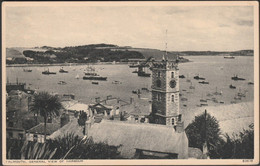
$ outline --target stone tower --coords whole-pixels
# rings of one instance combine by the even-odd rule
[[[181,116],[179,106],[179,73],[178,64],[176,61],[172,61],[164,60],[164,56],[162,61],[159,61],[153,62],[152,71],[152,115],[153,123],[167,125],[176,127],[178,122],[181,122]]]

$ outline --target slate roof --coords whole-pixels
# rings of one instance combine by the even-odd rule
[[[73,133],[73,134],[78,136],[83,137],[83,129],[82,127],[78,125],[77,118],[74,118],[74,119],[69,122],[69,123],[65,125],[61,128],[52,133],[49,137],[50,139],[54,139],[60,137],[61,137],[68,133]]]
[[[93,138],[94,142],[105,142],[111,145],[116,146],[123,145],[119,149],[122,156],[129,158],[133,158],[135,153],[135,148],[170,153],[177,153],[179,158],[188,158],[188,140],[185,132],[179,133],[175,132],[174,128],[163,125],[147,124],[142,123],[140,124],[117,121],[102,120],[102,123],[94,123],[88,132],[89,137]]]
[[[46,126],[46,135],[50,135],[56,131],[60,128],[60,124],[58,123],[47,123]],[[35,126],[27,131],[28,133],[43,134],[44,134],[44,123],[42,123],[38,124],[37,126]]]

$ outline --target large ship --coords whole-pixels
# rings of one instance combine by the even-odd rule
[[[50,72],[48,68],[47,70],[43,71],[42,74],[48,75],[52,74],[56,74],[56,72]]]
[[[92,67],[88,67],[84,73],[85,73],[85,76],[83,76],[83,80],[97,80],[106,81],[107,79],[107,77],[103,77],[99,75],[96,73],[94,68]]]

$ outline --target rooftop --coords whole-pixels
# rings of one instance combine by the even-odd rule
[[[60,128],[60,124],[58,123],[47,123],[46,126],[46,135],[50,135],[56,131]],[[28,130],[27,132],[30,133],[40,134],[44,134],[44,123],[41,123],[36,126]]]
[[[132,158],[134,156],[136,148],[142,149],[146,149],[152,151],[157,151],[169,153],[177,153],[180,158],[188,158],[188,140],[185,132],[179,133],[175,132],[174,128],[163,125],[149,124],[141,123],[131,123],[119,121],[102,120],[102,122],[97,124],[97,123],[93,124],[88,133],[90,137],[92,137],[95,142],[106,142],[110,145],[117,146],[122,145],[118,151],[121,151],[121,155],[128,158]]]

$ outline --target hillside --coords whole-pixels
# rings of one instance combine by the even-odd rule
[[[64,47],[65,48],[46,46],[30,48],[7,48],[6,59],[8,57],[7,64],[19,64],[24,63],[39,64],[65,63],[83,63],[108,62],[127,62],[131,59],[146,59],[152,57],[156,60],[161,60],[165,52],[157,49],[141,48],[133,48],[129,46],[124,46],[124,47],[112,44],[106,44],[103,43],[99,44],[94,44],[78,46]],[[179,56],[179,62],[188,62],[189,60],[182,57],[183,56],[216,56],[220,55],[245,56],[253,56],[253,50],[239,50],[241,51],[228,52],[206,51],[181,51],[179,52],[175,51],[167,52],[167,56],[164,58],[170,60],[175,60],[178,54]]]
[[[6,58],[13,58],[20,57],[24,57],[24,55],[22,54],[23,53],[14,48],[6,48]]]
[[[188,51],[174,52],[171,53],[179,53],[180,55],[191,56],[199,56],[203,55],[208,56],[208,55],[213,56],[221,56],[225,55],[240,56],[252,56],[254,55],[254,51],[252,50],[240,50],[238,51],[225,51],[227,52],[221,51]]]

